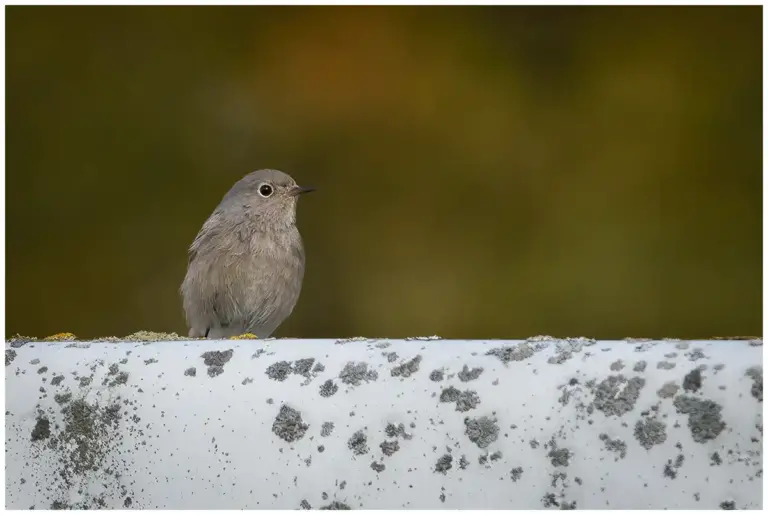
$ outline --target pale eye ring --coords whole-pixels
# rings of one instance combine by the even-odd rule
[[[261,196],[266,198],[271,196],[274,191],[273,187],[270,184],[264,183],[259,186],[258,191]]]

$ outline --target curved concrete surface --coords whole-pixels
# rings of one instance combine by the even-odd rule
[[[762,341],[602,341],[537,337],[525,341],[387,340],[281,340],[50,342],[16,340],[6,344],[6,504],[8,508],[139,508],[509,509],[566,508],[661,509],[762,508]]]

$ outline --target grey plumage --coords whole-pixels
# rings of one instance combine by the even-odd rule
[[[290,176],[280,171],[265,169],[250,173],[233,185],[200,230],[190,248],[187,273],[180,290],[191,337],[225,338],[251,332],[261,338],[269,337],[292,312],[300,294],[305,268],[305,255],[301,237],[296,226],[296,206],[298,195],[313,189],[298,186]]]

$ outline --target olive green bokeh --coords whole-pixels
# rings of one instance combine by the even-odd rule
[[[762,67],[760,7],[507,7],[6,7],[7,211],[7,332],[43,336],[65,330],[84,337],[131,333],[140,329],[186,332],[178,291],[186,266],[186,250],[200,226],[232,183],[255,168],[280,168],[319,190],[300,201],[299,222],[309,256],[307,274],[298,307],[277,335],[309,337],[440,335],[444,337],[509,338],[546,334],[604,338],[631,336],[699,336],[761,334]]]

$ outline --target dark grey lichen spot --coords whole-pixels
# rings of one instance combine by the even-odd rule
[[[71,401],[72,397],[72,393],[70,392],[65,392],[67,393],[59,394],[55,394],[54,397],[55,402],[59,404],[64,404]]]
[[[517,345],[501,347],[489,350],[485,355],[495,356],[505,364],[507,364],[513,361],[523,361],[533,356],[536,351],[535,348],[526,342]]]
[[[108,384],[109,387],[114,387],[119,385],[123,385],[127,383],[129,376],[128,372],[122,371],[117,374]],[[82,378],[81,379],[81,387],[82,385]]]
[[[459,463],[459,468],[463,470],[465,470],[468,465],[469,465],[469,461],[466,457],[466,455],[462,455],[460,458]]]
[[[746,371],[746,375],[752,379],[753,383],[751,387],[751,395],[756,398],[759,402],[763,402],[763,372],[762,367],[755,366],[757,367],[751,367]]]
[[[9,366],[17,356],[17,352],[15,350],[11,349],[6,349],[5,354],[5,366]]]
[[[634,372],[644,372],[647,366],[647,362],[643,360],[636,362],[633,368]]]
[[[635,426],[634,435],[642,447],[646,449],[651,449],[653,445],[662,444],[667,438],[665,423],[655,419],[649,419],[645,420],[638,420]]]
[[[692,361],[697,361],[697,360],[706,358],[706,356],[701,348],[695,348],[689,355],[689,360]]]
[[[529,441],[530,448],[534,449],[538,448],[540,444],[538,440],[535,438],[534,438]]]
[[[678,412],[689,415],[688,426],[694,440],[699,443],[704,443],[708,440],[715,439],[726,426],[722,419],[721,413],[722,407],[718,404],[710,400],[702,399],[686,395],[679,395],[673,402]]]
[[[434,382],[438,382],[443,381],[444,377],[444,373],[443,370],[438,369],[434,369],[430,374],[429,379]]]
[[[379,445],[383,454],[387,456],[391,456],[400,449],[399,442],[396,440],[386,440]]]
[[[55,375],[51,380],[50,384],[53,386],[58,386],[62,383],[66,376],[62,375]]]
[[[39,441],[51,437],[50,425],[50,421],[42,415],[38,415],[35,426],[31,433],[31,441]]]
[[[710,457],[711,462],[710,465],[713,466],[718,466],[722,464],[723,463],[722,459],[717,451],[715,451]]]
[[[184,372],[184,374],[185,376],[196,377],[196,367],[188,367]]]
[[[332,396],[338,391],[339,387],[330,379],[328,379],[321,385],[319,391],[321,396],[326,398]]]
[[[561,506],[557,501],[555,494],[550,492],[545,494],[542,498],[542,503],[545,508],[550,508],[554,506]]]
[[[315,362],[315,358],[304,358],[296,361],[293,365],[293,373],[307,377],[307,378],[311,376],[312,368]]]
[[[79,380],[80,387],[85,387],[89,385],[92,381],[92,377],[87,377],[83,376],[85,377],[80,377]]]
[[[687,391],[697,392],[702,386],[702,378],[701,371],[697,368],[691,371],[684,377],[683,384],[683,389]]]
[[[323,437],[327,437],[331,435],[334,429],[334,423],[332,422],[324,422],[321,427],[321,436]]]
[[[312,370],[313,373],[316,374],[320,373],[324,371],[325,371],[325,367],[322,363],[318,362],[314,365],[314,366]]]
[[[499,432],[499,427],[496,420],[485,416],[477,418],[464,418],[465,429],[465,433],[472,442],[476,444],[480,448],[485,448],[493,442],[497,440]]]
[[[43,374],[48,371],[48,367],[46,366],[40,367],[37,371],[38,374]]]
[[[616,361],[612,363],[611,362],[610,369],[612,371],[618,371],[622,370],[625,366],[624,362],[620,359]]]
[[[200,356],[204,359],[204,364],[209,367],[207,371],[209,377],[215,377],[223,373],[223,366],[233,357],[233,349],[229,349],[225,351],[207,351]]]
[[[679,385],[673,382],[667,382],[657,391],[657,395],[662,398],[669,398],[674,397],[677,393],[679,389]]]
[[[245,377],[242,381],[241,383],[243,386],[253,383],[253,378],[249,377]]]
[[[364,381],[369,382],[378,380],[378,373],[374,370],[369,370],[367,362],[348,362],[339,374],[339,377],[343,383],[354,386],[358,386]]]
[[[303,438],[309,425],[303,422],[302,417],[300,412],[286,405],[282,405],[279,412],[274,421],[272,427],[272,431],[279,437],[288,442],[293,442]]]
[[[666,361],[661,361],[657,363],[657,369],[669,370],[675,368],[676,364],[677,363]]]
[[[603,433],[598,436],[604,443],[605,448],[610,451],[617,453],[620,456],[615,460],[626,458],[627,444],[622,440],[618,439],[612,439],[605,433]]]
[[[607,378],[595,387],[594,392],[594,407],[608,416],[614,415],[621,416],[633,409],[636,402],[645,383],[645,379],[638,377],[634,377],[628,380],[622,375],[614,375]]]
[[[556,449],[551,449],[548,454],[548,456],[553,466],[569,466],[569,460],[572,455],[570,451],[566,448],[558,448]]]
[[[511,470],[510,475],[513,482],[517,482],[521,477],[523,473],[523,468],[521,467],[516,467]]]
[[[456,411],[465,412],[475,408],[480,404],[480,398],[476,391],[469,390],[461,391],[451,386],[442,391],[440,397],[440,402],[456,402]]]
[[[385,470],[387,468],[386,467],[383,463],[379,463],[375,461],[373,461],[370,466],[373,470],[379,473]]]
[[[356,455],[361,455],[366,454],[369,450],[367,443],[367,437],[362,430],[358,430],[352,435],[348,441],[348,448]]]
[[[402,364],[391,369],[391,376],[396,377],[400,376],[403,377],[409,377],[418,371],[420,363],[422,360],[422,356],[418,355],[410,360]]]
[[[469,369],[467,365],[464,365],[461,371],[457,375],[461,382],[466,382],[478,379],[484,370],[482,367],[480,367]]]
[[[133,502],[131,497],[129,496],[127,496],[124,500],[123,504],[125,508],[130,508]]]
[[[721,502],[719,506],[723,510],[734,510],[736,509],[735,504],[735,502],[731,500],[727,501],[725,501]]]
[[[490,455],[490,459],[493,463],[494,462],[502,458],[503,455],[501,451],[496,451]]]
[[[447,474],[447,471],[452,468],[452,464],[453,458],[451,454],[446,453],[438,459],[436,463],[434,468],[434,472],[438,473]]]
[[[148,365],[153,364],[158,362],[158,360],[154,358],[149,358],[151,359],[144,360],[145,365]]]
[[[386,357],[388,362],[390,363],[394,363],[398,359],[399,355],[395,352],[383,352],[382,355]]]
[[[320,510],[351,510],[350,506],[342,502],[336,501],[334,501],[328,505],[324,506],[321,507]]]
[[[309,502],[305,499],[301,501],[300,505],[300,509],[305,510],[311,510],[312,508]]]
[[[460,396],[461,391],[452,386],[450,386],[442,390],[440,397],[440,402],[454,402],[458,400]]]
[[[271,379],[281,382],[285,380],[293,371],[292,367],[290,362],[286,361],[278,361],[268,366],[265,372],[267,376]]]

